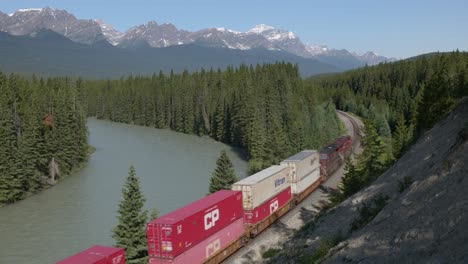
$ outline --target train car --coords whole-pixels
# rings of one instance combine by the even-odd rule
[[[242,237],[244,236],[244,222],[243,218],[240,218],[234,222],[196,245],[173,259],[165,259],[152,257],[149,261],[150,264],[173,264],[202,263],[215,256],[219,253],[221,253],[233,244]],[[226,258],[229,255],[225,255]]]
[[[232,189],[242,191],[242,195],[246,232],[248,236],[253,237],[268,227],[272,223],[288,211],[290,207],[289,202],[291,199],[291,193],[290,184],[287,179],[289,177],[290,169],[288,165],[274,165],[233,184]]]
[[[280,163],[286,165],[290,167],[290,173],[287,181],[291,184],[291,188],[294,199],[295,204],[298,204],[300,202],[319,186],[321,182],[320,173],[320,157],[318,152],[314,150],[305,150],[288,158]]]
[[[232,190],[238,191],[242,191],[243,210],[252,210],[278,194],[288,188],[290,188],[290,185],[287,181],[289,170],[287,165],[274,165],[257,173],[243,179],[237,182],[232,185]]]
[[[238,191],[222,190],[185,206],[154,220],[147,224],[148,252],[150,257],[165,259],[175,259],[176,257],[237,220],[243,218],[242,197],[242,193]]]
[[[283,191],[277,195],[268,200],[264,203],[256,207],[251,210],[244,210],[244,221],[246,225],[255,225],[264,220],[280,208],[287,204],[292,198],[291,188],[288,188]]]
[[[343,136],[338,138],[336,141],[340,146],[338,149],[339,153],[343,155],[345,157],[349,157],[352,153],[352,140],[350,136],[348,134],[347,136]]]
[[[322,181],[326,181],[344,162],[346,157],[350,156],[352,152],[352,141],[350,136],[342,136],[337,139],[332,143],[323,148],[320,152],[320,167],[321,177]]]
[[[109,247],[105,246],[96,245],[92,247],[74,255],[55,263],[58,264],[125,264],[125,250],[122,248]]]

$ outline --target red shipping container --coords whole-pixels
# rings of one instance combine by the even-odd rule
[[[176,210],[172,212],[154,220],[147,225],[148,248],[149,256],[154,257],[172,259],[224,228],[239,219],[243,217],[242,200],[242,193],[238,191],[222,190]]]
[[[125,264],[125,250],[121,248],[109,247],[105,246],[95,245],[95,246],[69,257],[56,263],[57,264]]]
[[[244,220],[245,224],[251,224],[253,225],[258,223],[265,219],[277,210],[287,204],[291,200],[292,196],[291,192],[291,188],[289,187],[266,202],[252,210],[244,210]]]
[[[243,218],[239,218],[238,220],[226,227],[216,233],[173,259],[150,258],[149,264],[173,264],[202,263],[210,257],[221,251],[223,249],[239,238],[244,234],[244,223]]]

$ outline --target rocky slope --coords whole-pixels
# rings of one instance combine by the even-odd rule
[[[383,174],[370,186],[354,195],[310,224],[296,235],[295,239],[286,243],[281,256],[271,261],[273,263],[297,263],[301,261],[309,263],[327,243],[337,243],[322,260],[327,263],[468,263],[468,187],[468,98],[465,98],[450,115],[421,137],[413,147],[396,163]],[[366,204],[373,208],[375,199],[380,196],[388,198],[387,203],[369,223],[352,230],[352,224],[363,219],[362,207]]]

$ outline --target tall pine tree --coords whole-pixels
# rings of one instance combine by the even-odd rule
[[[113,237],[116,241],[115,246],[125,248],[126,252],[127,263],[132,264],[139,264],[148,263],[148,257],[146,237],[146,223],[148,219],[148,213],[143,207],[145,200],[140,190],[140,183],[135,171],[135,169],[132,164],[129,170],[129,174],[122,190],[123,198],[119,205],[118,214],[118,224],[113,230]]]
[[[217,166],[211,177],[210,181],[209,192],[212,193],[216,192],[220,190],[230,190],[233,183],[237,181],[234,170],[233,165],[230,160],[225,150],[222,150],[220,156],[216,162]]]

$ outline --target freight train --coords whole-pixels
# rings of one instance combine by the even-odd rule
[[[352,141],[350,136],[342,136],[318,152],[314,150],[305,150],[283,161],[278,165],[274,165],[233,184],[232,190],[222,190],[176,210],[150,222],[147,227],[148,249],[151,264],[208,263],[220,263],[276,221],[303,200],[334,173],[344,162],[345,158],[352,154]]]
[[[233,184],[232,190],[221,190],[158,218],[147,224],[147,239],[149,259],[149,264],[165,264],[220,263],[239,249],[302,201],[332,175],[344,162],[345,158],[352,154],[352,141],[350,136],[342,136],[319,151],[311,150],[305,150],[283,161],[278,165],[274,165]],[[58,263],[63,264],[79,263],[62,261]],[[93,264],[99,262],[79,262],[85,264]]]

